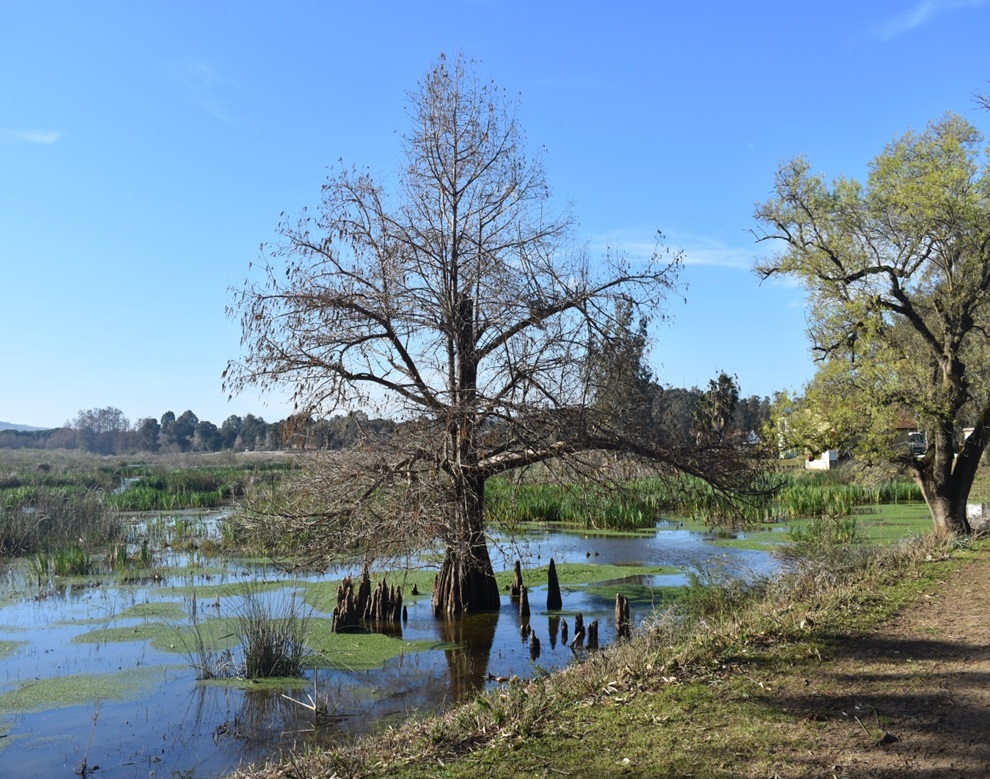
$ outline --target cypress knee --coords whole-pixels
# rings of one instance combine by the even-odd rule
[[[598,649],[598,621],[597,619],[590,622],[587,627],[586,644],[588,649]]]
[[[521,570],[521,562],[517,560],[514,566],[514,576],[513,581],[510,586],[510,600],[516,600],[520,599],[523,585]]]
[[[631,634],[631,621],[629,603],[628,599],[619,592],[616,597],[615,612],[615,626],[617,639],[629,638]]]
[[[519,611],[521,619],[528,619],[530,616],[530,608],[528,596],[528,588],[523,585],[520,590],[520,607]]]
[[[583,646],[585,635],[585,628],[583,622],[583,614],[577,614],[574,618],[574,634],[570,646],[573,647],[579,647]]]
[[[548,571],[547,600],[547,610],[558,611],[562,608],[562,599],[554,561],[551,557],[549,564]]]

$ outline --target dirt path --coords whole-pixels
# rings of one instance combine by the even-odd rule
[[[933,594],[923,597],[874,634],[836,640],[816,671],[782,680],[770,698],[781,708],[800,717],[799,732],[783,740],[789,745],[770,761],[779,777],[886,777],[963,778],[990,777],[990,551],[982,550],[975,559],[962,564]]]

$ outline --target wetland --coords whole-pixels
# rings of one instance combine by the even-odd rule
[[[502,597],[499,612],[446,619],[434,617],[429,595],[437,566],[436,553],[411,556],[400,569],[370,571],[375,582],[383,576],[403,593],[404,617],[381,632],[334,633],[332,617],[341,578],[361,573],[353,564],[300,575],[263,558],[234,557],[219,544],[230,508],[115,513],[118,535],[101,548],[74,554],[85,573],[74,573],[44,550],[0,558],[0,766],[10,776],[221,777],[238,767],[278,755],[337,743],[472,699],[478,693],[583,662],[591,650],[571,644],[576,617],[598,622],[601,646],[615,642],[614,610],[617,593],[628,599],[634,627],[675,603],[693,579],[721,576],[751,578],[771,576],[780,564],[770,550],[789,537],[787,523],[767,524],[746,531],[706,528],[703,524],[660,519],[648,527],[618,532],[553,522],[529,522],[491,535],[492,557]],[[280,620],[291,616],[298,628],[300,674],[291,678],[246,678],[246,617],[259,612]],[[925,530],[929,520],[922,504],[873,507],[858,520],[865,537],[883,540]],[[520,561],[532,613],[526,618],[508,593],[516,560]],[[560,610],[546,609],[548,565],[553,559],[563,596]]]

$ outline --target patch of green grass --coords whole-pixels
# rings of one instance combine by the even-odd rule
[[[990,502],[990,468],[983,466],[978,469],[970,493],[969,502],[976,503]]]
[[[0,712],[26,712],[86,704],[100,701],[137,699],[163,677],[164,669],[160,667],[146,667],[110,674],[72,675],[31,680],[20,683],[14,688],[0,695]]]
[[[932,530],[932,520],[926,504],[917,502],[863,506],[856,508],[849,518],[855,520],[858,540],[864,543],[889,545],[905,539],[924,535]],[[818,520],[810,519],[798,519],[782,522],[765,524],[736,530],[709,528],[699,521],[679,520],[679,524],[685,529],[710,535],[709,543],[720,547],[769,551],[789,540],[789,531],[796,528],[801,529]]]
[[[931,532],[933,527],[930,511],[925,503],[903,503],[869,507],[863,514],[856,515],[857,520],[863,539],[869,542],[884,544],[895,543],[904,539],[923,535]]]
[[[199,603],[205,603],[216,599],[243,595],[246,587],[250,587],[253,592],[270,592],[285,589],[293,589],[297,584],[283,581],[253,581],[249,583],[242,581],[234,581],[215,584],[205,584],[187,585],[175,587],[169,591],[179,596],[198,598]]]

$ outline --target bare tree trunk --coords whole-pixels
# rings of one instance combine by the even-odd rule
[[[482,544],[469,549],[448,547],[440,570],[435,580],[432,602],[435,615],[439,617],[459,615],[466,612],[497,611],[500,607],[500,595],[486,545]]]
[[[435,616],[452,616],[467,612],[497,611],[500,607],[500,594],[494,574],[485,536],[482,509],[484,478],[463,478],[457,488],[462,492],[456,505],[459,514],[454,524],[460,537],[451,539],[447,546],[443,563],[435,580],[432,601]]]

